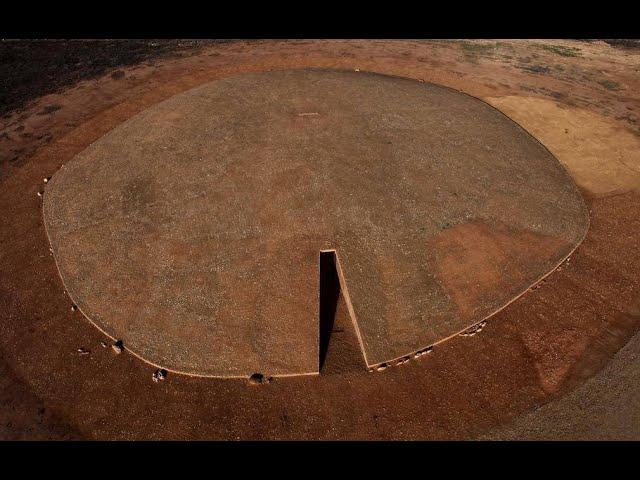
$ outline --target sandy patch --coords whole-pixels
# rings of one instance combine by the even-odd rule
[[[515,96],[485,98],[488,102],[517,122],[543,143],[567,169],[578,185],[597,197],[613,193],[640,189],[640,138],[614,121],[596,113],[582,109],[562,106],[553,101],[539,98]]]

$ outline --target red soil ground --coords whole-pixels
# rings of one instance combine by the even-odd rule
[[[0,312],[1,383],[0,434],[4,438],[184,439],[199,438],[271,438],[382,439],[475,438],[566,394],[600,371],[615,382],[616,368],[601,370],[640,327],[639,293],[640,248],[640,176],[638,112],[640,108],[640,57],[635,50],[618,49],[601,42],[552,42],[294,41],[260,41],[207,46],[187,56],[123,68],[124,75],[103,75],[38,99],[8,114],[0,124],[0,210],[6,213],[0,226]],[[140,110],[174,94],[213,79],[243,72],[296,67],[356,68],[429,81],[459,89],[495,105],[543,142],[569,170],[588,202],[592,224],[584,242],[570,258],[541,285],[493,316],[480,334],[452,339],[415,361],[374,374],[362,370],[343,302],[339,302],[324,374],[315,378],[280,379],[267,385],[252,386],[241,380],[200,379],[171,374],[164,382],[151,382],[152,368],[127,353],[117,355],[99,344],[106,338],[78,313],[73,311],[57,274],[43,227],[38,193],[44,179],[86,146]],[[624,414],[600,409],[593,414],[602,420]],[[640,434],[637,423],[624,422],[631,436]]]

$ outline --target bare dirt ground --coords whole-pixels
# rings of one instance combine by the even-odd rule
[[[0,428],[1,438],[184,439],[198,438],[349,439],[456,439],[481,437],[609,438],[612,431],[626,438],[640,438],[636,400],[640,386],[632,381],[637,366],[627,360],[637,341],[611,360],[640,327],[639,279],[640,261],[640,127],[639,123],[640,57],[637,49],[600,42],[548,41],[366,41],[242,41],[205,45],[179,56],[169,55],[109,71],[103,75],[78,81],[58,91],[10,106],[0,124],[0,208],[4,213],[0,231],[0,349],[1,353]],[[164,382],[151,382],[152,368],[125,352],[119,355],[101,346],[104,336],[72,308],[55,269],[42,222],[39,192],[45,177],[124,120],[159,101],[203,83],[237,73],[304,67],[355,69],[408,77],[449,86],[480,98],[502,110],[540,140],[569,171],[590,205],[591,227],[580,248],[543,283],[491,318],[481,333],[454,338],[415,361],[374,374],[364,371],[343,300],[339,302],[323,376],[312,378],[280,379],[267,385],[252,386],[241,380],[200,379],[171,374]],[[594,385],[620,385],[624,408],[604,396],[606,389]],[[592,421],[574,428],[571,419],[577,401]],[[543,413],[554,407],[565,413],[565,426],[559,429]],[[574,400],[586,387],[591,393]]]
[[[118,78],[124,73],[116,68],[164,58],[188,55],[201,46],[212,42],[192,40],[174,40],[170,41],[138,40],[119,41],[107,40],[49,40],[15,41],[2,41],[0,49],[0,115],[4,115],[14,109],[22,107],[28,102],[40,96],[58,91],[83,79],[95,78],[109,72],[114,78]]]

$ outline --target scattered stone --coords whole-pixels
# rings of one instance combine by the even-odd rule
[[[400,359],[399,359],[397,363],[397,365],[402,365],[408,363],[410,359],[410,357],[404,357]]]
[[[106,342],[102,341],[101,340],[100,344],[102,348],[107,348],[108,344]]]
[[[260,373],[254,373],[254,374],[250,376],[248,380],[249,384],[254,385],[267,384],[271,382],[273,377],[269,377],[264,375]]]
[[[164,369],[158,369],[153,373],[152,378],[155,383],[157,383],[166,379],[168,372]]]
[[[71,307],[71,311],[74,312],[77,310],[77,307],[74,303]]]
[[[38,191],[37,194],[38,197],[42,197],[44,192],[40,191]]]
[[[425,349],[419,351],[414,354],[414,358],[418,358],[426,354],[430,353],[433,349],[433,347],[429,347]]]
[[[360,69],[359,68],[355,68],[354,71],[356,72],[360,72]]]
[[[473,326],[461,333],[460,332],[460,336],[464,336],[465,337],[469,336],[473,336],[478,333],[480,333],[486,324],[486,320],[481,322]]]
[[[381,364],[375,369],[379,372],[382,371],[383,371],[389,366],[385,363]]]
[[[90,351],[82,347],[81,348],[77,348],[79,349],[77,350],[79,354],[84,356],[85,355],[89,355],[90,353]]]
[[[43,180],[43,181],[46,185],[48,182],[51,178],[52,177],[45,177]]]
[[[113,351],[117,354],[119,354],[123,352],[124,348],[123,342],[121,340],[117,340],[112,346]]]

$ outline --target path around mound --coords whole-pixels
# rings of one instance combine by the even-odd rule
[[[329,42],[239,42],[209,49],[194,56],[126,70],[123,78],[103,77],[41,99],[3,121],[0,206],[7,214],[0,228],[0,305],[4,316],[0,326],[0,349],[8,373],[2,389],[4,438],[43,435],[41,427],[56,435],[92,438],[234,438],[375,438],[380,439],[471,438],[563,395],[597,373],[640,327],[637,309],[640,262],[638,183],[620,174],[621,165],[635,167],[639,150],[635,119],[640,106],[638,99],[637,56],[597,43],[555,42],[580,47],[581,57],[561,57],[538,46],[521,42],[485,42],[491,49],[481,55],[453,42]],[[332,338],[322,376],[281,379],[256,388],[241,380],[205,379],[171,374],[163,383],[151,382],[154,368],[127,353],[116,355],[100,343],[109,340],[76,311],[59,278],[41,218],[42,179],[119,124],[153,104],[211,80],[245,72],[302,67],[360,69],[428,81],[457,88],[497,106],[542,141],[572,175],[587,200],[592,224],[584,241],[569,259],[540,285],[492,317],[481,333],[453,338],[418,359],[373,375],[362,370],[362,356],[341,296],[337,303]],[[599,409],[592,414],[608,421],[621,421],[622,412]],[[530,71],[535,64],[553,65],[555,70],[544,76]],[[604,78],[619,85],[617,91],[601,86]],[[39,115],[47,105],[59,105],[53,112]],[[596,148],[601,152],[596,159],[585,154]]]

